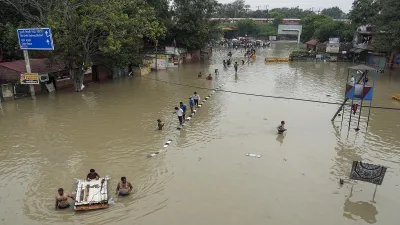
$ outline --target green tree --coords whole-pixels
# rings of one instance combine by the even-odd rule
[[[283,8],[274,8],[270,10],[270,13],[278,12],[279,13],[284,17],[282,18],[296,18],[301,19],[306,17],[312,14],[315,14],[310,10],[305,10],[301,9],[298,7],[293,7],[291,8],[285,7]],[[268,17],[273,18],[275,18],[269,15]]]
[[[24,21],[29,24],[33,24],[45,26],[47,22],[47,17],[51,11],[59,6],[62,1],[52,0],[0,0],[0,8],[2,8],[2,5],[8,5],[7,9],[11,10],[15,13],[6,12],[10,15],[15,15],[20,18],[23,18]]]
[[[244,0],[235,0],[235,1],[225,4],[217,4],[217,6],[215,12],[213,16],[215,17],[226,18],[238,18],[247,17],[247,11],[249,11],[250,7],[250,5],[246,5]]]
[[[284,16],[278,16],[280,17],[274,17],[273,23],[275,27],[278,27],[281,23],[282,25],[283,17]]]
[[[381,0],[380,13],[375,16],[373,20],[373,23],[376,34],[373,38],[374,38],[373,45],[378,51],[384,51],[389,53],[392,52],[400,52],[400,16],[399,12],[400,8],[400,1],[396,0]]]
[[[302,21],[303,28],[301,38],[302,41],[305,42],[311,39],[316,39],[321,42],[328,41],[332,37],[338,37],[344,42],[350,42],[353,38],[354,30],[355,30],[353,25],[341,22],[337,22],[332,19],[332,17],[325,15],[311,15],[311,16],[304,18]]]
[[[252,36],[256,36],[259,32],[260,31],[259,27],[256,22],[250,19],[244,19],[246,20],[241,20],[236,23],[237,28],[240,36],[246,36],[244,35]]]
[[[119,61],[123,61],[122,65],[128,63],[129,59],[124,62],[126,59],[120,56],[128,57],[124,48],[137,49],[137,42],[145,36],[155,40],[164,33],[164,30],[155,18],[155,12],[143,0],[116,0],[112,1],[104,0],[90,1],[70,0],[65,0],[61,6],[56,9],[49,15],[48,22],[53,29],[53,33],[56,46],[55,47],[57,53],[65,59],[75,86],[76,91],[80,91],[82,86],[84,71],[90,67],[91,63],[95,57],[101,55],[107,57],[111,64],[120,65]]]
[[[258,28],[258,32],[257,36],[270,36],[277,35],[278,33],[277,29],[274,25],[267,23],[257,23]]]
[[[304,18],[301,22],[303,26],[302,31],[301,37],[301,41],[304,42],[308,41],[311,39],[316,38],[316,31],[317,32],[321,33],[317,35],[318,36],[324,34],[324,31],[318,31],[316,30],[323,26],[330,27],[333,22],[332,18],[328,16],[324,15],[318,15],[314,14]]]
[[[251,11],[247,13],[249,15],[246,15],[250,18],[264,18],[266,15],[266,11],[258,10],[254,10],[256,11]]]
[[[217,24],[208,20],[214,13],[216,9],[217,3],[215,0],[175,0],[173,5],[175,17],[174,20],[174,25],[170,32],[172,32],[176,41],[178,45],[185,47],[189,49],[201,49],[207,44],[211,42],[213,38],[213,32]]]
[[[380,10],[381,7],[380,2],[382,0],[355,0],[352,5],[352,8],[349,14],[349,19],[351,19],[353,23],[359,26],[360,25],[366,25],[370,24],[374,21],[374,17],[377,15]]]
[[[270,11],[268,15],[269,18],[273,18],[274,19],[273,22],[274,26],[277,27],[279,26],[280,23],[281,25],[284,18],[284,16],[281,12],[277,11]]]
[[[20,49],[19,51],[19,46],[17,37],[16,32],[17,27],[14,25],[10,23],[6,23],[4,24],[0,23],[0,62],[8,60],[19,59],[23,58],[22,57]]]
[[[344,17],[345,15],[345,14],[340,8],[336,6],[336,7],[327,8],[322,10],[321,13],[322,14],[329,16],[335,19],[339,19]]]
[[[10,60],[15,60],[23,58],[22,53],[19,48],[18,37],[17,39],[16,30],[17,28],[23,26],[37,26],[37,24],[41,24],[40,22],[43,17],[40,16],[40,12],[36,9],[40,8],[42,13],[42,14],[46,15],[46,7],[51,4],[45,1],[37,0],[37,4],[47,4],[45,5],[35,6],[31,6],[25,2],[27,0],[0,0],[0,62],[3,60],[9,61]],[[36,52],[32,52],[31,55],[35,56]]]

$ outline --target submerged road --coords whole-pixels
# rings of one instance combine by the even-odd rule
[[[38,96],[36,102],[26,99],[3,103],[0,107],[0,224],[172,224],[176,225],[231,224],[272,224],[276,225],[301,224],[347,225],[358,224],[396,224],[399,204],[400,134],[399,111],[376,109],[372,110],[368,133],[365,132],[367,110],[361,115],[360,131],[348,130],[349,108],[344,115],[343,128],[339,116],[333,125],[330,120],[338,106],[327,104],[260,97],[229,93],[229,91],[259,95],[309,99],[325,102],[339,102],[343,100],[348,64],[303,62],[293,63],[264,63],[265,56],[287,56],[297,44],[279,43],[257,53],[257,58],[253,63],[245,64],[235,77],[233,66],[225,70],[221,64],[228,52],[216,50],[210,62],[185,65],[145,76],[124,79],[106,84],[92,84],[82,93],[62,93]],[[58,188],[62,187],[69,193],[74,191],[74,178],[84,178],[92,167],[102,176],[111,175],[110,194],[116,202],[107,209],[76,214],[73,210],[54,211],[54,197]],[[375,199],[371,202],[375,186],[361,182],[346,183],[340,188],[339,179],[348,177],[352,160],[361,160],[389,167],[383,185],[378,187]],[[390,99],[394,93],[399,92],[400,76],[388,73],[379,75],[374,98],[374,105],[398,108],[400,104]],[[197,91],[203,99],[223,84],[222,91],[215,92],[181,131],[176,129],[178,122],[173,108],[181,101],[188,105],[188,97]],[[113,192],[121,176],[126,176],[135,188],[134,194],[125,198],[116,198]],[[197,78],[198,72],[214,74],[216,68],[220,74],[211,81]],[[281,120],[285,120],[288,131],[285,136],[277,135],[276,128]],[[166,124],[163,131],[156,131],[157,119],[163,120]],[[243,53],[233,51],[234,62],[243,59]],[[147,154],[166,150],[149,159]],[[245,156],[248,153],[261,155],[261,158]],[[167,149],[163,147],[167,140],[172,140]],[[352,129],[357,126],[353,116]],[[351,184],[355,184],[350,197]]]

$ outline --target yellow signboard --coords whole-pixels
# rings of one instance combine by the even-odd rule
[[[159,54],[157,56],[158,59],[162,59],[167,60],[167,55]]]
[[[23,84],[37,84],[41,83],[39,81],[39,74],[37,73],[24,73],[22,74],[21,72],[20,79],[20,83]]]

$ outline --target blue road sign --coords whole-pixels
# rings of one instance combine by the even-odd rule
[[[21,50],[54,50],[53,40],[52,38],[51,29],[49,28],[22,28],[24,29],[19,29],[17,30],[20,47]]]

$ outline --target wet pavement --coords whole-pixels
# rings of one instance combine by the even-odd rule
[[[260,96],[280,96],[332,102],[343,102],[348,63],[316,63],[312,62],[264,63],[264,56],[287,56],[298,44],[279,43],[259,52],[255,61],[240,67],[236,76],[233,67],[224,70],[222,62],[228,52],[216,50],[212,59],[207,63],[190,64],[141,77],[128,78],[104,84],[92,84],[82,93],[65,92],[39,96],[36,101],[25,99],[3,103],[0,107],[0,224],[173,224],[177,225],[230,224],[327,224],[397,224],[400,193],[399,171],[400,167],[400,126],[399,111],[375,109],[371,110],[371,119],[366,133],[367,109],[363,109],[358,133],[354,131],[358,121],[353,117],[349,131],[349,107],[345,111],[343,124],[339,116],[333,124],[330,120],[339,106],[335,105],[272,98]],[[101,175],[112,176],[110,192],[116,203],[105,210],[77,213],[72,210],[54,211],[54,197],[58,188],[62,187],[68,192],[74,191],[74,178],[84,178],[91,167]],[[374,185],[361,182],[347,182],[341,187],[338,179],[348,177],[353,159],[388,166],[383,186],[379,186],[373,200]],[[400,108],[400,103],[390,99],[399,90],[400,74],[386,72],[378,77],[373,105]],[[181,131],[175,130],[179,122],[173,112],[180,101],[188,102],[188,97],[196,90],[203,99],[221,84],[225,85],[211,97]],[[121,176],[126,176],[135,188],[134,194],[125,198],[117,198],[112,194]],[[212,81],[197,78],[197,73],[212,73],[219,68],[219,75]],[[277,135],[276,128],[283,119],[288,130],[285,135]],[[158,117],[166,123],[163,131],[155,131]],[[243,59],[243,52],[232,51],[234,61]],[[145,157],[150,153],[166,149],[162,153],[151,158]],[[245,156],[247,153],[260,154],[261,158]],[[172,140],[169,147],[163,148],[164,142]]]

